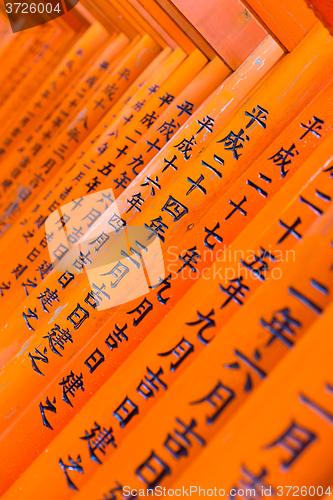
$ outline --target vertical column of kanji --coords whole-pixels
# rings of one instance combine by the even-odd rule
[[[45,160],[54,166],[58,166],[69,157],[72,152],[78,148],[80,143],[93,129],[100,119],[107,111],[111,106],[111,102],[105,99],[105,94],[104,89],[99,91],[94,95],[86,100],[81,106],[86,106],[76,116],[72,122],[66,126],[52,144],[52,148],[51,157],[45,153]],[[137,42],[119,64],[103,78],[103,85],[107,86],[111,84],[117,87],[114,98],[117,100],[136,78],[140,73],[158,53],[160,49],[150,37],[145,36]],[[40,182],[43,182],[43,178],[35,180],[37,174],[43,174],[43,169],[28,166],[28,167],[19,182],[37,187]],[[13,200],[13,196],[9,192],[4,204],[6,210]],[[41,164],[44,165],[44,159],[40,158]],[[44,177],[48,175],[44,171]],[[21,203],[18,209],[22,209]]]
[[[176,400],[171,404],[183,418],[190,401],[200,415],[194,415],[197,421],[206,421],[210,427],[200,433],[206,443],[230,418],[267,377],[279,359],[286,355],[291,344],[297,344],[316,317],[304,318],[303,303],[299,304],[302,315],[302,324],[294,317],[299,311],[286,315],[283,310],[269,326],[267,339],[253,329],[245,337],[241,329],[245,323],[243,315],[231,326],[221,329],[224,311],[229,304],[220,305],[223,300],[219,293],[219,285],[211,269],[187,296],[182,299],[151,333],[148,338],[128,359],[112,377],[106,367],[108,363],[114,365],[115,359],[109,360],[105,345],[122,350],[127,342],[131,342],[131,325],[117,317],[117,322],[110,336],[110,323],[106,324],[94,339],[94,344],[79,355],[63,373],[84,374],[81,380],[85,394],[97,386],[97,376],[107,381],[59,435],[55,438],[64,410],[59,403],[64,388],[62,384],[57,392],[60,376],[54,385],[50,384],[38,400],[33,411],[29,410],[2,440],[3,455],[14,459],[14,443],[21,443],[27,455],[29,447],[24,436],[27,432],[54,437],[47,449],[27,470],[22,478],[11,491],[32,492],[29,479],[38,471],[53,471],[39,487],[48,488],[64,498],[70,498],[76,489],[81,489],[89,478],[116,449],[121,450],[123,441],[148,414],[167,392],[177,383]],[[244,285],[273,279],[276,270],[289,273],[285,285],[291,275],[295,280],[294,263],[289,261],[287,265],[279,269],[281,259],[286,260],[297,239],[288,238],[279,257],[272,246],[279,226],[278,219],[289,217],[299,204],[299,200],[309,199],[313,192],[325,194],[321,199],[326,211],[333,204],[328,202],[333,193],[333,185],[327,191],[327,172],[322,173],[318,165],[331,155],[332,138],[324,150],[315,154],[289,182],[275,200],[273,211],[268,205],[265,217],[260,217],[247,232],[257,234],[269,219],[271,225],[248,252],[244,248],[243,254],[252,256],[252,248],[269,247],[271,252],[242,264],[252,278],[243,273],[248,280],[238,292],[230,295],[239,308],[246,291],[246,301],[251,293]],[[316,226],[312,232],[305,232],[316,221],[319,214],[303,203],[304,215],[303,241],[305,249],[301,255],[295,254],[295,262],[303,258],[299,273],[310,250],[308,242],[319,231]],[[177,283],[161,283],[159,302],[173,302]],[[285,347],[274,359],[266,353],[272,349],[273,340],[283,342]],[[262,296],[268,295],[270,308],[275,296],[275,286],[267,286],[265,293],[255,300],[262,304]],[[331,258],[329,252],[324,262],[319,255],[324,274],[315,277],[322,282],[323,275],[327,275]],[[73,392],[70,399],[75,408],[82,394]],[[245,352],[261,351],[259,358],[252,361]],[[89,298],[104,302],[106,296],[95,292]],[[318,307],[324,307],[331,299],[323,294]],[[153,310],[145,311],[142,304],[141,316],[145,314],[151,323]],[[183,266],[195,266],[195,262],[184,258]],[[318,262],[318,254],[308,266],[312,270]],[[244,343],[245,338],[248,346],[233,347],[238,340]],[[89,429],[82,436],[78,436],[77,429]],[[73,461],[82,468],[68,468]],[[319,245],[317,239],[311,242],[312,249]],[[100,437],[103,446],[95,446]],[[105,485],[105,491],[110,490],[111,483]],[[193,314],[193,303],[198,310]],[[282,205],[281,200],[287,204],[287,209]],[[303,187],[311,177],[311,183]],[[172,407],[168,399],[167,409]],[[125,477],[123,485],[129,484]],[[13,478],[16,473],[10,468]],[[136,334],[141,336],[135,325]],[[60,352],[58,344],[53,345]],[[207,413],[212,407],[208,418]]]
[[[191,485],[199,485],[203,488],[210,488],[214,486],[224,489],[227,493],[233,489],[232,495],[237,499],[247,487],[258,492],[265,488],[267,496],[286,496],[290,494],[321,498],[332,496],[332,456],[330,452],[332,445],[333,406],[332,401],[333,389],[330,359],[332,355],[332,338],[329,334],[333,310],[332,306],[315,324],[305,338],[277,369],[271,377],[226,427],[221,430],[212,442],[188,471],[172,487],[187,487]],[[225,456],[229,457],[222,468],[216,465]]]
[[[30,100],[21,112],[21,116],[15,118],[15,127],[10,120],[1,124],[1,134],[3,138],[1,145],[1,154],[0,158],[3,162],[7,153],[19,143],[23,145],[25,139],[29,136],[31,128],[39,125],[48,114],[52,110],[56,107],[63,97],[64,90],[68,85],[73,84],[80,75],[80,71],[89,61],[93,55],[108,38],[108,34],[105,29],[96,23],[89,28],[68,52],[61,62],[48,78],[44,85]],[[18,128],[17,134],[12,136],[13,128]]]
[[[180,376],[172,388],[167,385],[165,375],[157,358],[154,365],[147,365],[146,372],[138,376],[128,400],[125,391],[116,411],[113,428],[112,423],[96,422],[114,430],[117,421],[126,418],[136,404],[138,412],[155,397],[160,398],[154,407],[126,438],[121,446],[109,453],[105,449],[105,456],[101,457],[95,447],[96,454],[103,462],[103,467],[95,468],[96,472],[92,479],[84,485],[77,496],[80,499],[99,498],[118,485],[145,490],[158,488],[180,486],[182,479],[176,480],[186,469],[191,471],[190,476],[203,478],[202,487],[221,486],[219,472],[221,467],[214,467],[214,475],[207,465],[205,449],[218,431],[219,445],[223,447],[221,436],[239,436],[235,429],[232,434],[227,422],[224,432],[218,428],[223,424],[223,416],[230,415],[243,391],[251,392],[252,388],[249,382],[255,369],[257,377],[265,379],[267,367],[261,358],[263,346],[256,350],[253,360],[238,348],[231,357],[229,338],[235,334],[244,340],[247,323],[258,329],[258,318],[267,305],[271,308],[277,296],[268,283],[262,287],[256,310],[250,306],[245,306],[236,323],[237,315],[224,331],[224,335],[219,334],[188,368]],[[324,256],[314,252],[319,243],[329,250],[333,233],[332,206],[309,235],[296,250],[298,267],[282,266],[285,271],[282,279],[285,289],[284,294],[280,288],[278,298],[302,314],[302,321],[310,313],[315,314],[314,307],[320,304],[303,286],[315,267],[314,289],[322,295],[326,294],[328,282],[321,281],[324,273],[330,281],[331,255],[327,251]],[[183,341],[182,345],[171,345],[169,351],[162,352],[157,345],[157,354],[171,356],[169,370],[174,370],[174,364],[190,352],[190,346]],[[66,454],[66,461],[62,456],[58,474],[64,474],[64,480],[70,489],[70,480],[77,486],[82,481],[77,469],[65,467],[71,463]],[[243,439],[227,455],[233,457],[237,465],[243,458]],[[261,344],[267,342],[267,352],[278,344],[278,338],[269,331],[267,337],[259,336]],[[192,475],[190,464],[203,453],[201,463],[206,465],[199,475],[196,467],[196,475]],[[240,370],[244,371],[239,389],[234,389],[227,374],[229,370],[239,374],[233,376],[235,381],[240,378]],[[259,399],[255,407],[250,400],[245,406],[251,405],[252,416],[255,408],[270,407],[270,399]],[[72,452],[71,459],[80,464],[83,474],[86,461]],[[27,475],[19,487],[30,491],[31,483]],[[288,291],[295,285],[300,293],[297,297]],[[281,424],[281,414],[275,409],[277,424]],[[116,431],[112,430],[113,443],[117,446]],[[284,373],[290,381],[293,370]],[[271,391],[269,395],[275,397],[276,391]],[[186,481],[186,486],[197,484]],[[289,324],[290,328],[296,328],[296,324]],[[330,337],[326,331],[323,338]],[[91,425],[87,433],[93,432]],[[18,486],[10,492],[18,491]],[[59,464],[57,459],[53,467]],[[269,378],[264,387],[270,383]],[[291,445],[289,451],[293,455]],[[288,364],[289,351],[286,359]],[[135,388],[137,394],[134,400]],[[136,453],[130,453],[135,448]]]

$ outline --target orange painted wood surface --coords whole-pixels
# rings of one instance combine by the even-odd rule
[[[329,31],[302,0],[291,3],[250,0],[191,2],[184,0],[84,0],[60,19],[12,35],[4,9],[0,8],[0,427],[0,497],[7,500],[44,498],[114,500],[147,497],[148,492],[193,490],[191,497],[214,496],[214,488],[228,498],[244,498],[239,488],[254,486],[250,499],[259,496],[262,485],[271,490],[273,496],[288,484],[300,489],[300,497],[330,498],[332,461],[333,383],[330,379],[331,365],[333,198],[333,42]],[[329,3],[319,5],[329,17]],[[16,26],[28,27],[17,15]]]
[[[244,5],[248,7],[255,17],[266,26],[269,33],[289,51],[293,50],[304,37],[314,26],[317,21],[317,19],[313,12],[308,6],[305,0],[282,1],[276,2],[273,0],[243,0]]]

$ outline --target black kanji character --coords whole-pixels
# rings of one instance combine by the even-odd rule
[[[157,296],[158,300],[163,304],[161,305],[166,305],[167,301],[171,298],[170,297],[164,298],[166,297],[162,297],[162,293],[167,290],[171,288],[171,283],[168,282],[171,280],[171,272],[167,277],[163,279],[159,278],[159,282],[155,285],[149,286],[150,289],[155,289],[161,286],[163,286],[163,288],[157,292]]]
[[[12,274],[16,274],[15,275],[16,280],[21,276],[28,267],[29,266],[23,266],[20,264],[18,264],[16,268],[12,271]]]
[[[265,259],[268,259],[275,264],[276,258],[272,254],[261,247],[260,250],[260,255],[253,254],[254,260],[250,262],[247,262],[241,259],[241,264],[253,274],[257,278],[262,282],[265,281],[266,277],[265,273],[269,270],[268,264]],[[258,263],[259,267],[255,267]]]
[[[53,430],[52,426],[47,419],[45,413],[45,411],[49,411],[53,413],[57,413],[56,406],[55,408],[56,398],[53,398],[53,403],[51,403],[48,397],[47,397],[45,406],[41,401],[39,405],[40,411],[42,416],[43,424],[44,425],[50,429]]]
[[[124,339],[127,343],[128,339],[127,335],[123,332],[127,329],[127,324],[125,324],[121,329],[116,323],[115,325],[115,329],[114,329],[112,334],[109,334],[109,335],[105,341],[105,342],[112,352],[113,348],[114,349],[118,348],[118,342],[121,343]]]
[[[176,422],[181,426],[182,430],[174,429],[174,435],[169,433],[166,440],[164,443],[164,448],[171,454],[174,459],[178,460],[183,457],[188,455],[187,447],[193,446],[191,440],[190,442],[189,436],[193,437],[202,447],[206,444],[204,439],[193,431],[194,428],[197,427],[197,423],[195,419],[192,419],[189,425],[184,424],[180,419],[176,418]]]
[[[117,156],[116,155],[116,159],[117,159],[123,155],[127,156],[127,150],[129,146],[127,145],[126,145],[121,149],[117,148],[118,153],[119,152]]]
[[[191,153],[194,145],[195,147],[196,145],[195,136],[194,138],[193,134],[190,140],[188,140],[184,138],[181,142],[174,146],[175,147],[184,154],[184,158],[187,162],[192,155]]]
[[[170,140],[176,129],[176,124],[173,118],[170,122],[165,121],[157,130],[159,131],[159,133],[165,136],[167,142]]]
[[[162,173],[170,167],[177,171],[177,167],[174,163],[178,156],[174,155],[171,160],[166,160],[166,158],[163,158],[163,162],[167,164],[166,165],[162,170]]]
[[[42,337],[48,339],[50,348],[56,355],[63,356],[57,349],[57,347],[64,351],[64,344],[68,342],[73,343],[73,339],[71,334],[69,333],[69,329],[61,329],[59,325],[55,324],[50,333]]]
[[[215,239],[218,243],[222,243],[223,242],[223,238],[219,235],[216,232],[216,230],[220,228],[220,225],[218,221],[217,223],[213,229],[211,230],[205,227],[204,230],[207,235],[204,240],[204,245],[211,250],[213,250],[216,244],[217,243],[211,243],[209,242],[209,238],[211,237],[215,238]]]
[[[149,96],[150,95],[154,93],[156,93],[159,88],[159,86],[155,84],[156,85],[151,86],[153,87],[148,88],[149,92]]]
[[[221,309],[223,308],[232,300],[242,307],[243,303],[241,299],[244,299],[245,295],[244,296],[244,291],[248,292],[249,288],[241,282],[243,282],[243,278],[241,275],[241,277],[231,280],[230,281],[231,284],[226,288],[225,288],[220,284],[219,286],[221,291],[222,291],[228,295],[228,299],[222,304]]]
[[[185,215],[188,213],[188,208],[184,205],[176,200],[173,196],[169,195],[169,198],[160,211],[164,211],[168,213],[173,217],[173,221],[175,222],[179,220]]]
[[[130,206],[126,212],[127,213],[134,209],[139,212],[141,213],[141,207],[145,200],[141,198],[141,193],[138,193],[134,195],[133,194],[131,200],[127,199],[127,201],[130,205]]]
[[[132,162],[127,164],[128,166],[132,166],[133,165],[132,171],[135,176],[139,175],[138,174],[138,171],[137,173],[136,168],[141,166],[144,165],[144,161],[142,155],[138,155],[140,156],[137,158],[132,157]]]
[[[97,188],[100,184],[101,186],[101,181],[98,180],[98,176],[95,176],[91,181],[84,185],[89,188],[86,194],[88,194],[93,191],[93,192],[96,191]]]
[[[25,290],[26,295],[27,297],[29,296],[28,287],[36,288],[37,286],[37,278],[33,278],[33,281],[29,279],[26,280],[28,281],[24,283],[21,283],[21,286],[23,286]]]
[[[4,283],[4,282],[3,280],[2,285],[0,285],[0,293],[2,298],[4,295],[4,290],[9,290],[10,288],[11,282],[8,282],[8,284]]]
[[[74,275],[71,273],[67,271],[65,271],[65,272],[57,281],[61,284],[62,288],[63,289],[64,289],[68,286],[70,282],[74,280]]]
[[[148,458],[137,468],[135,472],[137,477],[146,485],[148,489],[154,490],[158,486],[165,476],[171,475],[170,467],[152,451]],[[144,472],[147,471],[147,478],[145,477]]]
[[[161,187],[159,183],[158,185],[158,178],[159,177],[155,176],[155,180],[152,179],[148,176],[145,177],[145,182],[140,185],[143,187],[149,187],[147,186],[151,185],[151,196],[155,196],[155,189],[161,190]]]
[[[116,448],[115,439],[113,435],[113,430],[111,426],[108,431],[105,427],[101,429],[100,425],[95,422],[95,426],[89,431],[91,432],[85,431],[85,436],[79,438],[86,441],[87,441],[89,450],[90,459],[99,464],[103,464],[97,455],[97,451],[100,451],[105,456],[105,448],[111,444],[112,446]]]
[[[113,413],[113,415],[119,422],[121,428],[124,428],[130,421],[133,417],[139,414],[139,410],[137,405],[131,400],[127,397],[124,400]]]
[[[120,187],[124,190],[131,181],[131,180],[128,176],[127,178],[127,173],[126,171],[122,173],[120,179],[117,178],[112,181],[116,184],[116,188],[114,189],[118,189]]]
[[[315,302],[293,287],[289,287],[287,292],[291,295],[317,315],[321,315],[323,311],[322,307],[318,306]],[[317,281],[311,278],[310,282],[311,286],[317,291],[323,295],[327,296],[329,293],[329,289],[325,286]]]
[[[268,111],[261,107],[261,106],[257,105],[257,114],[255,115],[256,111],[255,107],[254,109],[253,107],[252,114],[246,111],[245,115],[251,118],[251,119],[247,126],[245,127],[247,128],[251,127],[254,123],[258,123],[263,129],[266,129],[266,123],[265,123],[267,119]]]
[[[139,317],[138,318],[134,318],[133,322],[133,326],[137,326],[144,318],[153,308],[153,304],[150,302],[145,298],[144,299],[136,308],[131,311],[127,312],[127,314],[131,314],[138,313]]]
[[[64,464],[63,460],[61,459],[59,460],[59,464],[63,471],[65,475],[67,483],[67,485],[70,489],[77,490],[79,490],[78,489],[69,476],[68,471],[74,471],[83,474],[84,471],[82,466],[80,465],[81,463],[81,457],[82,456],[78,455],[76,462],[68,455],[69,465]]]
[[[167,93],[163,96],[158,98],[161,102],[162,103],[158,106],[161,107],[165,104],[169,105],[173,102],[174,98],[175,97],[168,93]]]
[[[177,107],[180,111],[180,114],[179,112],[178,117],[185,113],[189,116],[191,116],[193,111],[194,104],[191,103],[185,100],[186,101],[182,104],[181,105],[177,105]]]
[[[140,121],[143,125],[145,125],[148,130],[155,122],[159,116],[158,114],[157,116],[154,110],[151,114],[147,113]]]
[[[146,100],[141,101],[143,102],[138,101],[133,105],[133,109],[137,112],[139,112],[142,108],[144,105],[146,101]]]
[[[172,349],[164,353],[157,354],[162,357],[167,357],[172,355],[177,358],[177,363],[170,363],[170,371],[173,372],[177,370],[177,369],[194,350],[194,346],[188,341],[183,337],[181,341]]]
[[[197,120],[197,122],[200,126],[196,134],[197,136],[202,130],[206,130],[211,133],[213,132],[213,128],[215,120],[207,115],[206,116],[201,122],[201,120]]]
[[[34,371],[43,376],[45,376],[44,375],[39,368],[36,361],[40,361],[47,364],[49,363],[48,357],[46,356],[47,352],[47,348],[45,346],[43,350],[44,354],[40,352],[37,348],[34,350],[32,354],[29,351],[28,356],[32,363],[32,367]]]
[[[52,291],[48,288],[46,288],[45,292],[41,293],[37,297],[37,299],[41,300],[41,303],[43,311],[49,313],[48,306],[51,307],[55,301],[59,302],[58,294],[57,290]]]
[[[278,340],[284,345],[288,348],[293,348],[294,342],[289,338],[290,336],[294,337],[296,332],[295,333],[294,328],[301,328],[302,324],[297,320],[291,316],[289,308],[285,308],[275,312],[270,322],[268,322],[262,318],[260,320],[260,325],[270,332],[272,336],[266,345],[269,346],[276,340]]]
[[[271,443],[265,446],[264,449],[270,449],[278,446],[289,453],[289,457],[288,460],[282,460],[281,465],[281,471],[285,472],[289,471],[291,467],[299,457],[305,452],[309,445],[317,441],[317,436],[309,430],[293,421],[284,433]]]
[[[32,252],[30,252],[30,253],[27,257],[27,258],[30,262],[34,262],[38,256],[39,254],[40,256],[40,251],[38,249],[34,248]]]
[[[154,141],[156,142],[151,142],[147,140],[146,143],[146,144],[150,146],[146,152],[148,153],[153,149],[157,149],[155,150],[159,151],[162,149],[158,146],[159,140],[159,138],[158,138]]]
[[[190,189],[187,191],[186,196],[188,196],[191,192],[197,188],[205,195],[206,195],[207,191],[205,190],[207,189],[202,186],[201,187],[201,183],[204,179],[204,176],[201,174],[199,178],[195,181],[193,180],[189,177],[187,177],[187,180],[191,185]]]
[[[305,204],[306,205],[318,216],[322,215],[324,212],[323,210],[311,202],[306,199],[301,195],[300,194],[299,199],[300,202]],[[316,196],[318,197],[327,203],[331,202],[331,197],[320,191],[316,189]]]
[[[294,236],[297,240],[301,240],[302,236],[297,230],[296,232],[296,227],[302,222],[300,217],[298,217],[294,223],[290,226],[289,226],[281,220],[279,220],[279,225],[285,229],[287,230],[277,242],[277,245],[281,244],[286,238],[290,235]]]
[[[85,390],[84,388],[83,381],[83,377],[82,373],[78,376],[74,375],[73,371],[71,371],[69,375],[67,377],[63,377],[63,378],[62,382],[58,383],[63,387],[63,399],[68,405],[73,406],[71,400],[70,402],[69,395],[75,398],[75,392],[79,390],[80,388],[83,392]]]
[[[33,327],[30,324],[28,320],[28,318],[34,319],[38,320],[37,310],[35,307],[33,312],[29,307],[28,309],[28,313],[27,315],[24,311],[22,314],[28,328],[29,329],[35,331]]]
[[[240,129],[239,133],[237,134],[231,131],[226,137],[221,140],[217,141],[217,143],[225,143],[224,148],[226,150],[232,151],[234,157],[236,161],[240,158],[241,154],[237,152],[239,149],[243,149],[244,145],[242,144],[246,141],[244,140],[249,141],[250,139],[246,134],[244,139],[244,136],[243,138],[244,133],[244,129]]]
[[[113,168],[115,168],[115,165],[109,162],[108,161],[108,165],[104,166],[100,169],[97,169],[98,171],[106,177],[110,174]]]
[[[119,76],[118,81],[121,78],[126,79],[124,80],[128,81],[128,77],[130,74],[130,70],[126,68],[123,68],[125,69],[119,72],[118,73]]]
[[[215,422],[222,413],[235,398],[235,392],[230,388],[222,384],[220,380],[214,388],[214,389],[201,399],[191,402],[190,405],[194,405],[201,404],[206,402],[212,407],[217,410],[211,415],[206,416],[206,424],[211,425],[215,423]],[[222,391],[226,393],[226,397],[221,394]]]
[[[136,390],[145,399],[147,399],[154,396],[154,389],[157,393],[159,390],[159,386],[165,390],[167,390],[167,385],[161,380],[160,376],[164,373],[162,368],[160,367],[157,373],[155,373],[147,366],[147,372],[149,376],[145,376],[143,381],[142,379],[140,383]]]
[[[331,426],[333,426],[333,415],[326,410],[326,409],[319,405],[317,403],[310,399],[301,392],[299,395],[299,402],[305,406],[312,411],[315,415],[319,416],[322,420],[326,422]],[[325,383],[324,387],[325,391],[331,396],[333,396],[333,387],[330,383]]]
[[[317,131],[322,130],[322,126],[325,122],[315,116],[313,118],[313,123],[310,119],[308,125],[304,125],[302,122],[300,126],[306,129],[306,132],[300,137],[299,141],[301,141],[307,134],[311,132],[316,137],[319,139],[321,138],[321,134]]]
[[[295,144],[291,144],[293,145],[288,149],[290,150],[286,150],[282,147],[279,151],[278,153],[277,153],[268,159],[272,160],[274,164],[280,167],[281,175],[282,178],[286,177],[286,176],[289,171],[290,170],[285,170],[286,165],[289,165],[292,161],[292,160],[288,158],[294,158],[294,156],[299,154],[299,152],[294,148],[296,148]]]
[[[246,356],[235,348],[234,353],[237,359],[257,375],[262,380],[266,379],[267,374],[252,361]],[[251,392],[253,387],[252,377],[250,373],[246,371],[246,380],[244,386],[244,392],[247,393]],[[225,369],[238,370],[242,369],[240,364],[238,361],[231,363],[224,364]],[[259,351],[255,349],[254,356],[255,361],[259,361],[261,359],[261,355]]]
[[[74,329],[78,329],[89,316],[89,315],[88,311],[87,311],[81,307],[79,303],[77,303],[77,306],[67,318],[74,326]]]
[[[152,233],[148,239],[148,240],[152,238],[154,234],[156,236],[164,243],[165,239],[163,235],[165,234],[165,229],[168,229],[168,226],[164,223],[162,221],[162,216],[159,216],[158,218],[151,220],[151,224],[149,225],[148,226],[145,222],[145,227],[151,231]]]
[[[188,326],[194,326],[203,324],[203,325],[200,329],[197,334],[199,341],[204,345],[208,345],[214,337],[215,336],[211,337],[208,341],[207,339],[203,337],[203,333],[206,329],[214,327],[216,326],[214,319],[212,319],[212,317],[215,313],[214,309],[212,309],[206,316],[197,311],[198,320],[193,322],[189,322],[185,324]]]
[[[232,216],[235,212],[239,211],[242,215],[247,216],[247,212],[242,208],[242,206],[247,200],[246,196],[244,196],[241,202],[237,204],[231,200],[229,200],[229,204],[235,207],[226,217],[225,220],[227,220],[232,217]]]
[[[196,273],[197,271],[196,267],[194,266],[198,264],[197,260],[201,260],[201,256],[200,255],[196,250],[196,246],[195,246],[190,249],[189,248],[183,256],[179,255],[179,259],[183,262],[183,264],[177,272],[178,273],[180,273],[185,267],[189,267],[190,268],[192,272]]]

